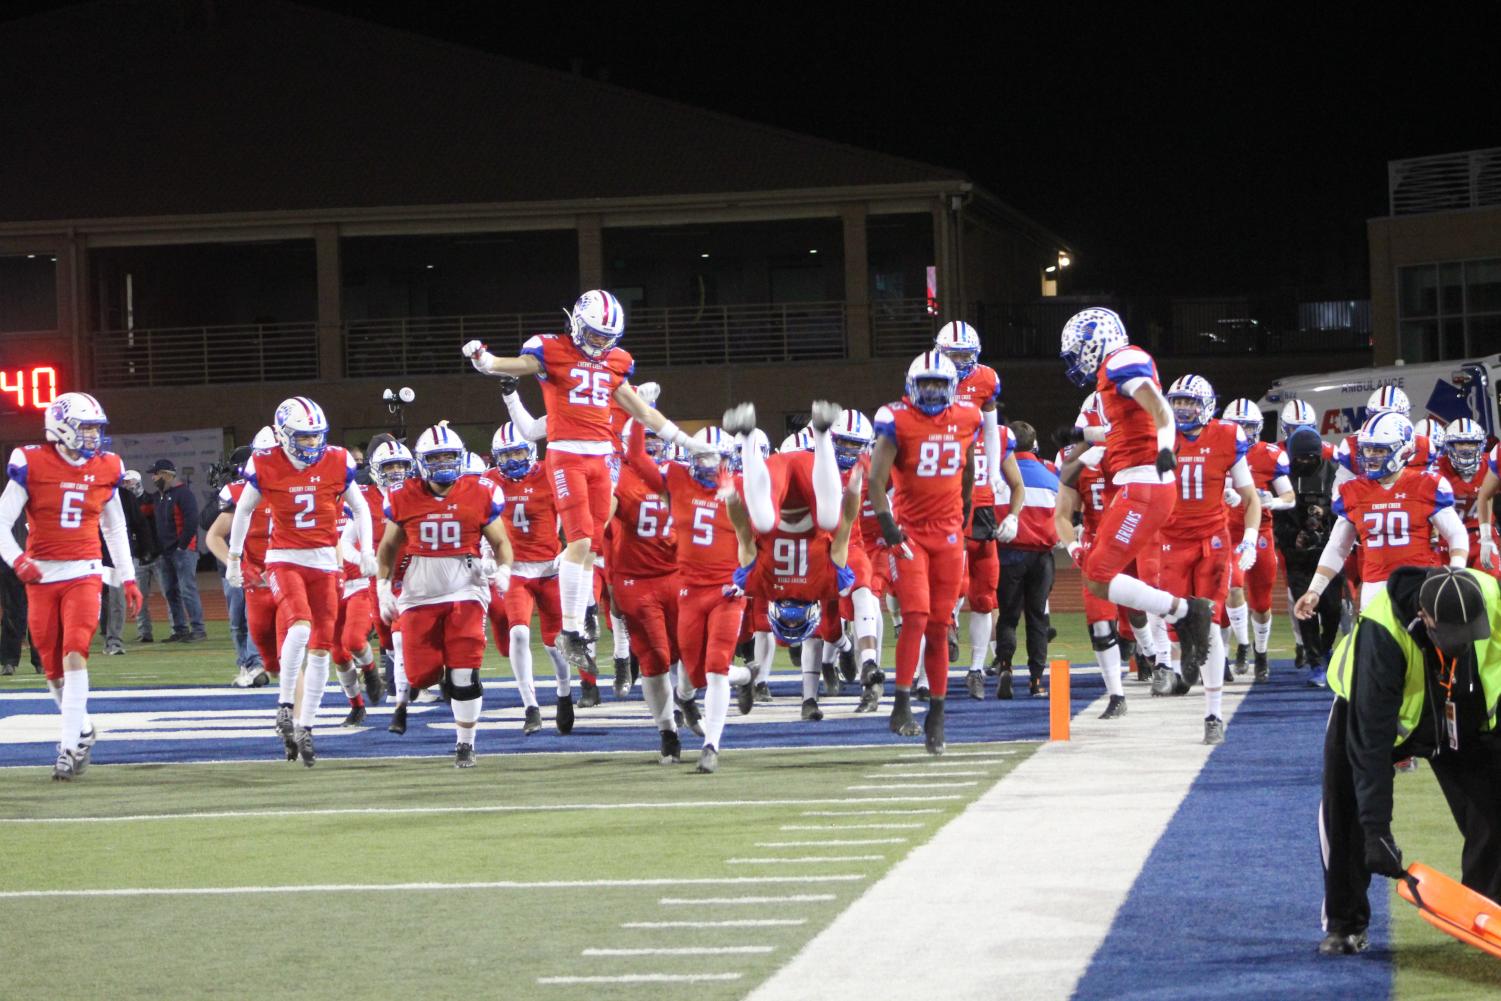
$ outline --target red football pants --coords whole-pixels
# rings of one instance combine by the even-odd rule
[[[439,682],[444,668],[477,669],[482,665],[485,644],[484,633],[485,613],[480,602],[467,600],[411,607],[401,613],[400,628],[403,639],[404,664],[409,684],[414,689],[428,687]]]
[[[60,681],[64,676],[63,662],[65,654],[76,653],[87,659],[90,645],[99,625],[101,607],[102,579],[97,575],[88,575],[70,580],[51,583],[34,583],[25,585],[28,607],[27,621],[32,640],[41,658],[46,678],[50,681]]]
[[[616,609],[626,622],[631,651],[636,656],[642,676],[653,677],[667,673],[672,662],[679,659],[679,591],[676,573],[650,578],[618,578],[612,582],[612,593]]]
[[[548,449],[545,457],[546,467],[551,478],[557,513],[562,522],[564,536],[571,542],[586,538],[591,539],[591,547],[596,553],[603,552],[605,528],[609,520],[611,499],[613,495],[611,463],[618,465],[618,457],[611,455],[584,455]]]
[[[552,646],[561,628],[561,611],[559,581],[557,576],[542,578],[523,578],[512,576],[509,588],[504,596],[504,616],[510,625],[530,625],[534,611],[539,612],[541,633],[544,646]]]
[[[267,566],[267,577],[279,614],[286,614],[289,623],[308,620],[312,626],[308,649],[312,651],[327,651],[331,649],[339,611],[339,588],[342,581],[341,574],[313,569],[290,563],[277,563]]]
[[[903,624],[896,651],[896,685],[909,688],[916,674],[919,649],[926,637],[924,661],[929,686],[933,697],[945,697],[948,679],[947,631],[960,593],[964,564],[964,547],[957,533],[925,532],[908,528],[907,545],[914,556],[910,559],[893,556],[891,581],[903,618]]]
[[[368,649],[368,640],[372,625],[374,599],[368,588],[363,588],[341,601],[338,620],[335,628],[332,655],[333,663],[342,665],[351,663],[353,654]]]
[[[722,584],[685,586],[679,588],[677,631],[679,651],[690,681],[696,687],[705,686],[707,674],[727,674],[731,664],[746,603],[745,597],[725,597]]]

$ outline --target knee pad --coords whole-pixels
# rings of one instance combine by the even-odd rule
[[[1102,652],[1118,645],[1119,637],[1115,621],[1107,621],[1092,623],[1089,628],[1092,647],[1096,652]]]
[[[480,682],[478,669],[458,669],[444,668],[440,686],[441,691],[452,701],[465,701],[483,698],[483,688]]]

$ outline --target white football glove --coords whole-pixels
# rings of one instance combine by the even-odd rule
[[[1481,566],[1485,569],[1490,570],[1495,569],[1497,558],[1497,548],[1493,524],[1486,523],[1479,526],[1479,558]]]
[[[647,404],[655,406],[660,396],[661,388],[659,384],[654,382],[645,382],[635,387],[637,393]]]
[[[1238,559],[1238,566],[1243,573],[1248,571],[1254,566],[1258,555],[1255,543],[1243,539],[1235,548]]]
[[[244,582],[240,556],[230,554],[226,567],[225,580],[231,587],[243,587]]]
[[[382,579],[377,582],[377,599],[382,620],[388,624],[393,623],[397,617],[398,613],[397,602],[392,583],[390,579]]]
[[[1232,509],[1240,506],[1242,502],[1241,496],[1238,490],[1227,484],[1224,490],[1224,499],[1227,506]]]
[[[511,582],[512,570],[511,566],[507,564],[498,564],[490,576],[490,580],[497,592],[503,595],[508,591]]]
[[[367,578],[375,576],[378,568],[378,564],[376,556],[374,552],[365,551],[360,553],[359,558],[360,576]]]
[[[699,455],[716,454],[718,451],[718,446],[689,437],[685,440],[681,442],[682,447],[692,455]]]
[[[469,359],[476,370],[482,373],[489,374],[489,361],[493,356],[488,352],[484,343],[476,339],[468,341],[461,349],[465,357]]]
[[[1012,542],[1018,534],[1018,517],[1014,514],[1007,514],[996,527],[995,538],[998,543],[1005,544]]]
[[[1003,476],[998,470],[989,480],[989,486],[995,496],[999,497],[1003,495],[1001,492],[1009,488]]]
[[[1084,547],[1077,539],[1066,546],[1067,552],[1074,564],[1082,569],[1082,563],[1084,555]]]

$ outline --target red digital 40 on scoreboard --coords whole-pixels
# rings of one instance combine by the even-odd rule
[[[10,367],[0,364],[0,414],[35,413],[44,410],[62,390],[59,385],[60,377],[57,367],[52,365],[38,364]]]

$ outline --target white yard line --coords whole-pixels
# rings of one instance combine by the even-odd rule
[[[992,776],[997,773],[992,772],[972,770],[964,771],[947,771],[937,776],[927,772],[885,772],[867,773],[861,778],[886,780],[895,779],[922,779],[979,776]]]
[[[751,1001],[789,1001],[817,996],[821,1001],[861,1001],[890,995],[891,985],[911,980],[911,950],[870,950],[870,930],[897,913],[913,927],[963,927],[967,933],[947,938],[943,963],[928,970],[924,993],[950,1001],[1065,1001],[1071,996],[1146,861],[1213,750],[1201,744],[1203,701],[1196,696],[1182,699],[1130,698],[1130,715],[1114,722],[1095,719],[1104,699],[1074,717],[1072,742],[1044,745],[872,886],[749,997]],[[970,879],[952,880],[953,860],[971,854],[976,844],[1047,845],[1031,866],[975,872]],[[1248,685],[1226,690],[1223,707],[1230,741],[1237,740],[1233,719]]]
[[[539,977],[535,982],[541,985],[636,984],[653,983],[666,984],[733,981],[741,979],[743,974],[739,972],[698,974],[634,974],[607,976],[563,976]]]
[[[907,843],[909,839],[902,837],[850,839],[822,840],[824,839],[786,841],[756,842],[753,847],[768,848],[823,847],[848,847],[878,845],[890,845]]]
[[[745,945],[726,946],[651,947],[631,948],[600,948],[592,947],[583,949],[580,955],[594,957],[692,956],[739,955],[764,955],[774,951],[775,946]]]
[[[842,817],[880,815],[911,815],[934,814],[942,812],[939,808],[918,808],[914,809],[880,809],[833,811],[801,811],[801,816],[810,817]]]
[[[988,767],[973,760],[966,761],[948,760],[931,758],[925,761],[909,760],[883,764],[881,768],[904,768],[923,767],[937,769],[957,769],[981,767]],[[991,771],[984,774],[993,774]]]
[[[920,829],[928,825],[920,822],[911,823],[875,823],[853,824],[803,824],[780,825],[779,831],[841,831],[864,830],[907,830]]]
[[[794,857],[736,857],[727,859],[725,864],[736,865],[797,864],[848,862],[881,861],[887,857],[883,854],[808,856]]]
[[[201,887],[154,887],[0,891],[0,899],[66,898],[83,897],[207,896],[269,894],[319,894],[353,892],[393,892],[471,890],[540,890],[643,887],[695,885],[716,886],[821,882],[850,882],[868,879],[867,874],[851,874],[692,878],[659,878],[535,881],[420,882],[388,884],[334,884]]]
[[[815,903],[832,901],[838,898],[836,894],[788,894],[779,895],[693,898],[677,897],[664,897],[659,899],[659,904],[665,906],[726,906],[792,903]]]
[[[888,791],[912,789],[926,789],[967,788],[977,786],[979,781],[961,781],[959,782],[914,782],[853,785],[845,787],[846,791]]]
[[[808,919],[804,918],[773,918],[771,919],[733,919],[702,921],[639,921],[622,923],[618,926],[625,929],[678,929],[725,928],[794,927],[806,924]]]

